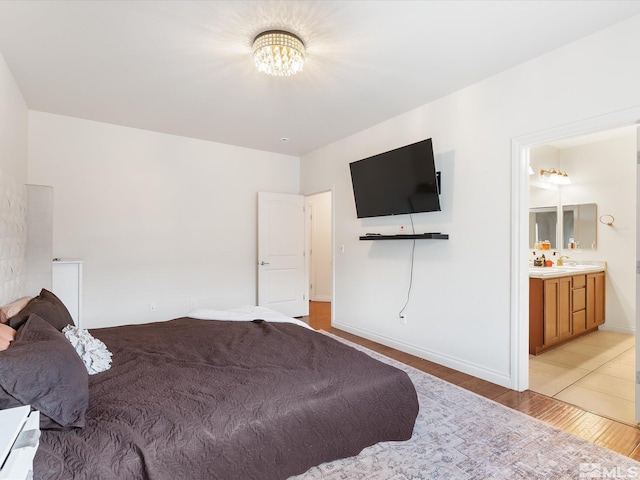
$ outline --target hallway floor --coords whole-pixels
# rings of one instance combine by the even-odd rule
[[[637,425],[635,418],[635,336],[598,330],[539,355],[530,357],[529,376],[530,390],[577,406],[600,415],[632,425]]]

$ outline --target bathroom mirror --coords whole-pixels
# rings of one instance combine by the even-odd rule
[[[550,240],[552,250],[558,248],[558,237],[557,233],[558,217],[557,206],[547,207],[531,208],[529,218],[529,242],[530,248],[534,248],[535,243]]]
[[[571,248],[572,243],[574,248],[585,249],[597,249],[596,236],[597,207],[595,203],[590,204],[563,205],[562,210],[563,233],[562,248]]]

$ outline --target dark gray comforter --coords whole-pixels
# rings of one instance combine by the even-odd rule
[[[243,479],[281,479],[298,474],[319,463],[358,454],[363,448],[381,441],[405,440],[411,437],[418,407],[414,386],[404,372],[374,359],[329,337],[293,324],[254,322],[209,321],[180,318],[171,321],[91,330],[92,334],[103,341],[114,355],[111,370],[90,377],[90,399],[85,428],[66,431],[44,431],[34,465],[34,478],[39,479]]]

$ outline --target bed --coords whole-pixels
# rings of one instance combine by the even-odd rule
[[[62,389],[66,402],[76,402],[64,418],[46,414],[39,448],[34,461],[34,477],[41,479],[262,479],[281,479],[300,474],[321,463],[358,454],[363,448],[384,441],[409,440],[419,408],[415,388],[406,374],[301,323],[265,309],[255,307],[231,311],[196,311],[186,317],[160,322],[95,329],[88,332],[105,345],[111,355],[111,368],[86,378],[86,403],[77,399],[84,396],[83,384]],[[7,352],[29,348],[28,341],[38,336],[30,330],[45,330],[48,343],[64,321],[52,326],[43,312],[26,316],[10,349],[0,353],[0,375]]]

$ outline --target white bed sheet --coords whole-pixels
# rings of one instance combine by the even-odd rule
[[[187,314],[187,317],[204,320],[239,321],[251,321],[255,319],[262,319],[269,322],[291,323],[314,330],[309,325],[302,321],[285,315],[265,307],[257,306],[244,306],[236,308],[223,310],[208,309],[206,308],[200,308],[192,310]]]

